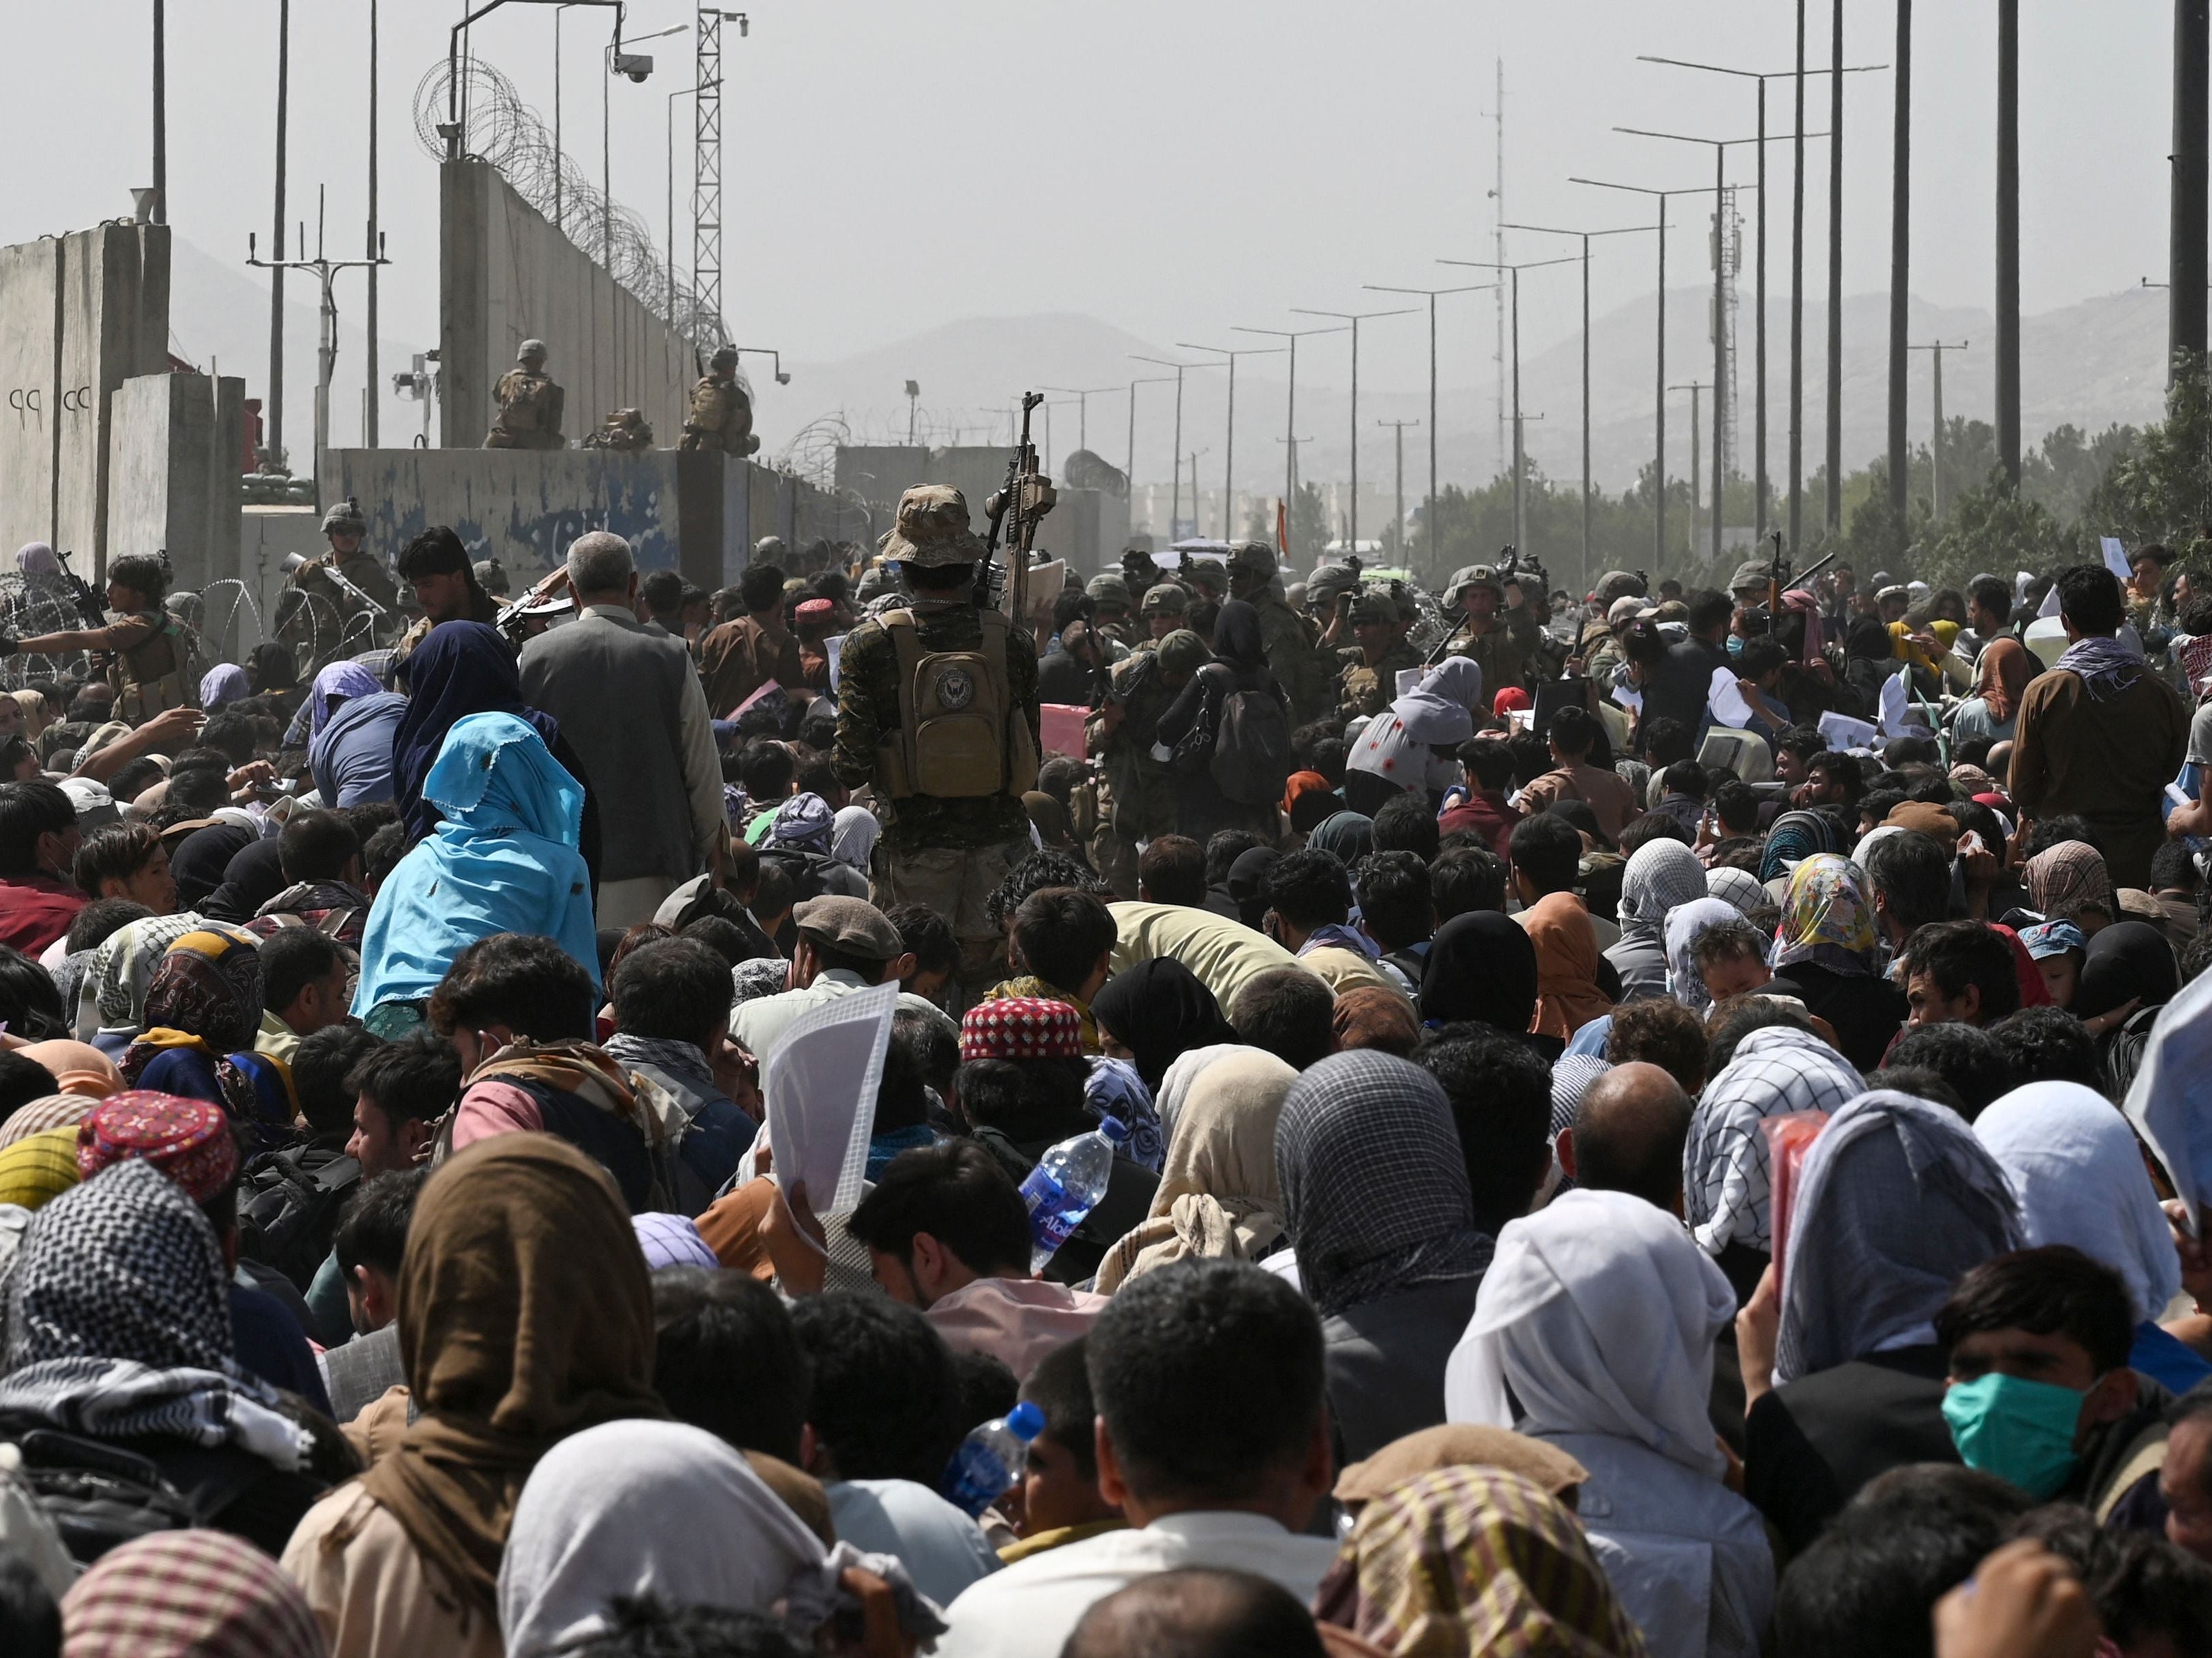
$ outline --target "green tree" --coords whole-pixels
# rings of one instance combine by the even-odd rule
[[[1321,489],[1311,482],[1302,482],[1291,504],[1288,525],[1291,556],[1304,569],[1317,565],[1328,544],[1335,537]]]
[[[2160,540],[2183,545],[2197,538],[2212,518],[2212,390],[2203,362],[2181,361],[2167,396],[2166,419],[2143,429],[2135,445],[2118,452],[2083,501],[2082,523],[2096,533],[2118,536],[2130,548]]]
[[[1911,573],[1933,586],[1963,587],[1974,574],[1996,573],[2008,580],[2016,568],[2042,572],[2074,560],[2081,536],[2067,529],[2047,507],[2017,493],[1999,470],[1960,496],[1933,538],[1921,543]]]

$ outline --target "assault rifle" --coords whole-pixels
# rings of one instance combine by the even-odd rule
[[[1472,619],[1462,613],[1462,618],[1431,650],[1424,664],[1424,667],[1432,667],[1446,655],[1465,631]],[[1501,584],[1506,580],[1516,578],[1520,568],[1516,548],[1510,544],[1500,550],[1501,560],[1498,579]],[[1447,599],[1456,599],[1457,594],[1447,594]]]
[[[565,564],[553,569],[522,595],[501,606],[492,624],[518,653],[525,641],[524,626],[530,620],[559,609],[568,590],[569,580]]]
[[[86,629],[98,629],[109,624],[103,603],[89,585],[70,568],[70,553],[63,550],[56,553],[61,573]]]
[[[1056,493],[1049,478],[1042,475],[1038,453],[1030,436],[1031,411],[1045,401],[1042,392],[1024,393],[1019,441],[1009,460],[1006,482],[987,503],[990,520],[986,555],[994,562],[1011,519],[1012,524],[1009,561],[1012,592],[1012,619],[1017,628],[1027,627],[1028,573],[1039,524],[1056,502]]]

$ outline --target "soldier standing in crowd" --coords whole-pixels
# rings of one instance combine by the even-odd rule
[[[1184,627],[1190,605],[1189,593],[1182,586],[1168,580],[1152,586],[1146,593],[1140,610],[1146,631],[1131,647],[1133,653],[1151,652],[1169,635]]]
[[[294,568],[277,599],[276,632],[303,664],[325,660],[337,652],[345,625],[358,616],[370,615],[374,633],[386,635],[398,619],[397,586],[380,560],[364,550],[368,525],[356,500],[350,497],[328,509],[320,525],[329,544],[325,552]]]
[[[1492,566],[1477,563],[1455,572],[1444,597],[1448,620],[1452,609],[1462,610],[1466,617],[1453,653],[1472,659],[1482,670],[1482,695],[1487,703],[1501,688],[1522,685],[1529,656],[1542,644],[1542,629],[1528,616],[1525,604],[1517,600],[1508,609],[1506,588]]]
[[[1120,898],[1133,900],[1138,895],[1138,847],[1153,839],[1176,832],[1176,779],[1170,765],[1152,755],[1158,722],[1190,677],[1212,658],[1204,642],[1188,630],[1176,630],[1159,641],[1150,641],[1115,669],[1105,697],[1086,722],[1087,745],[1100,764],[1098,822],[1089,847],[1093,863]]]
[[[1340,720],[1374,716],[1383,712],[1397,696],[1397,673],[1422,667],[1422,659],[1405,641],[1400,630],[1397,606],[1387,594],[1373,591],[1359,592],[1351,602],[1347,611],[1356,644],[1338,653],[1341,668],[1336,716]]]
[[[16,639],[0,635],[0,657],[17,654],[54,655],[82,651],[107,655],[106,678],[115,693],[114,716],[136,726],[166,710],[188,705],[193,695],[183,675],[184,653],[180,627],[162,606],[169,573],[161,557],[136,555],[120,557],[110,563],[106,587],[107,605],[118,619],[100,628],[65,630]]]
[[[1125,578],[1118,572],[1106,572],[1092,578],[1085,587],[1096,607],[1095,617],[1097,630],[1124,651],[1134,642],[1134,630],[1131,622],[1132,598]]]
[[[544,371],[549,350],[542,340],[526,339],[518,349],[517,365],[501,378],[494,392],[499,409],[483,447],[553,450],[566,447],[561,430],[565,392]]]
[[[1252,604],[1259,613],[1262,641],[1268,667],[1291,699],[1294,723],[1301,725],[1327,717],[1335,700],[1338,665],[1335,653],[1322,646],[1316,629],[1288,604],[1273,586],[1278,569],[1277,554],[1262,541],[1247,540],[1234,544],[1229,559],[1230,592],[1236,598]]]
[[[709,362],[709,373],[695,384],[679,447],[686,452],[717,451],[738,459],[751,455],[759,448],[759,438],[752,432],[753,416],[750,395],[737,377],[738,354],[735,348],[726,345],[717,349]]]
[[[996,610],[978,610],[974,587],[986,546],[970,529],[965,497],[948,485],[923,485],[905,491],[881,550],[902,577],[910,603],[857,624],[842,646],[834,768],[848,787],[872,786],[884,825],[873,857],[873,897],[879,908],[917,902],[950,920],[959,944],[963,1004],[974,1001],[995,977],[1002,938],[984,909],[991,892],[1033,847],[1023,793],[1036,786],[1040,739],[1036,655],[1031,639]]]

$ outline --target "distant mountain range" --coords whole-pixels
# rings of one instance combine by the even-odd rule
[[[790,386],[757,385],[757,422],[767,453],[778,453],[809,422],[841,416],[856,440],[903,441],[908,413],[903,383],[919,382],[917,434],[922,441],[1006,442],[1009,410],[1024,388],[1113,386],[1088,398],[1090,446],[1119,466],[1128,456],[1127,381],[1166,372],[1131,356],[1188,357],[1086,315],[1042,314],[950,322],[890,345],[832,363],[787,362]],[[2164,398],[2165,294],[2137,288],[2022,319],[2023,434],[2030,445],[2062,423],[2091,430],[2159,419]],[[1592,470],[1601,488],[1625,489],[1652,455],[1655,299],[1647,295],[1595,319],[1592,331]],[[1862,467],[1887,444],[1887,295],[1847,296],[1844,304],[1843,452],[1846,471]],[[1581,345],[1575,337],[1522,361],[1526,446],[1534,463],[1558,479],[1579,477]],[[1992,417],[1994,324],[1988,312],[1912,300],[1908,313],[1911,341],[1968,341],[1968,349],[1943,356],[1946,416]],[[1439,388],[1439,450],[1444,481],[1466,484],[1494,476],[1499,437],[1488,378]],[[1298,383],[1302,477],[1340,481],[1348,474],[1347,410],[1340,358],[1327,356]],[[1240,484],[1281,472],[1285,383],[1274,358],[1240,367],[1236,440]],[[1710,289],[1684,288],[1668,294],[1668,381],[1711,379]],[[1224,374],[1212,368],[1185,376],[1182,447],[1212,450],[1202,465],[1210,488],[1216,479],[1225,411]],[[1426,392],[1362,390],[1362,485],[1386,479],[1389,438],[1372,421],[1426,418]],[[1779,483],[1787,470],[1788,307],[1770,301],[1768,337],[1769,471]],[[1804,471],[1809,478],[1825,459],[1825,307],[1806,312]],[[1136,474],[1141,483],[1166,482],[1174,387],[1140,386]],[[1735,457],[1751,471],[1753,322],[1747,295],[1739,313]],[[1932,422],[1929,352],[1912,351],[1908,361],[1908,431],[1923,443]],[[1676,392],[1668,403],[1668,476],[1680,477],[1690,467],[1690,398]],[[1052,409],[1054,457],[1075,446],[1078,410]],[[1407,433],[1407,493],[1425,476],[1426,439]]]

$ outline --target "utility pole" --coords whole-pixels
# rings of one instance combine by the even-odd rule
[[[1996,370],[1996,428],[2000,462],[2009,482],[2016,490],[2021,480],[2019,288],[2018,0],[1997,0]]]
[[[341,270],[358,268],[371,269],[385,261],[380,246],[370,258],[354,260],[331,259],[325,255],[322,217],[319,197],[317,255],[309,259],[301,249],[300,258],[288,261],[283,258],[280,242],[276,258],[264,262],[258,258],[254,237],[249,233],[249,267],[270,269],[274,280],[288,267],[313,271],[319,280],[321,293],[319,373],[314,410],[313,477],[317,506],[325,505],[325,490],[330,481],[325,475],[324,463],[329,446],[330,393],[337,349],[337,315],[333,288],[335,276]]]
[[[1487,112],[1495,123],[1494,161],[1494,184],[1489,193],[1493,212],[1493,260],[1501,267],[1505,262],[1504,232],[1504,138],[1503,68],[1502,57],[1496,60],[1492,111]],[[1506,318],[1505,295],[1499,288],[1495,304],[1496,341],[1493,361],[1498,439],[1498,468],[1504,471],[1506,451],[1505,357]]]
[[[1581,382],[1582,398],[1582,513],[1581,584],[1586,588],[1589,580],[1593,495],[1590,439],[1590,241],[1595,237],[1653,231],[1658,227],[1627,227],[1590,232],[1520,224],[1509,224],[1506,228],[1540,234],[1571,235],[1580,238],[1582,273],[1582,325]]]
[[[1182,425],[1182,379],[1185,368],[1218,366],[1215,364],[1188,364],[1132,353],[1133,359],[1174,368],[1176,388],[1174,441],[1175,476],[1171,486],[1170,536],[1174,533],[1173,525],[1179,518],[1182,448],[1181,444]],[[1193,523],[1195,527],[1197,507],[1197,482],[1194,471],[1193,477],[1194,514]]]
[[[1286,404],[1286,441],[1285,513],[1297,497],[1297,444],[1312,440],[1289,435],[1295,433],[1295,396],[1297,343],[1299,338],[1346,331],[1341,328],[1291,330],[1233,325],[1230,331],[1243,331],[1283,338],[1288,343],[1288,381]]]
[[[1234,478],[1233,475],[1236,361],[1240,355],[1281,354],[1283,348],[1232,349],[1178,342],[1179,348],[1217,353],[1225,360],[1228,367],[1227,408],[1224,452],[1224,525],[1233,525]]]
[[[1931,519],[1940,525],[1945,514],[1943,453],[1944,431],[1942,371],[1942,354],[1946,351],[1964,351],[1970,343],[1964,340],[1952,344],[1937,341],[1908,348],[1930,352],[1933,374],[1933,421],[1931,441],[1932,484],[1931,490]]]
[[[1424,296],[1428,300],[1429,325],[1429,474],[1425,519],[1428,539],[1427,550],[1431,564],[1437,563],[1435,529],[1437,491],[1437,299],[1443,295],[1498,289],[1497,282],[1437,289],[1363,284],[1367,290]]]
[[[1135,454],[1134,441],[1136,404],[1135,392],[1138,386],[1146,384],[1164,384],[1178,377],[1161,376],[1133,380],[1128,386],[1128,401],[1127,469],[1126,476],[1131,500],[1133,504],[1135,484],[1134,458]],[[910,403],[910,440],[911,443],[911,406]],[[914,387],[915,382],[908,382],[909,387]]]
[[[1832,0],[1832,52],[1828,264],[1826,452],[1826,531],[1832,536],[1840,533],[1842,498],[1842,434],[1841,431],[1842,337],[1841,300],[1843,231],[1843,100],[1844,0]]]
[[[380,367],[379,341],[379,274],[382,242],[379,222],[379,137],[378,114],[380,52],[379,0],[369,0],[368,178],[368,219],[365,253],[372,262],[368,264],[365,319],[366,384],[364,388],[363,444],[366,448],[378,447]]]
[[[1511,379],[1513,451],[1512,472],[1516,547],[1522,546],[1524,519],[1525,458],[1522,442],[1518,316],[1518,279],[1521,270],[1577,263],[1575,255],[1502,266],[1508,274],[1511,316]],[[1447,264],[1494,268],[1489,262],[1439,260]]]
[[[1087,449],[1087,398],[1088,395],[1101,394],[1121,389],[1118,386],[1096,388],[1071,388],[1043,387],[1038,388],[1047,392],[1056,392],[1064,396],[1072,396],[1077,398],[1079,408],[1079,447]]]
[[[1291,307],[1296,313],[1338,318],[1349,323],[1351,336],[1351,440],[1349,512],[1347,531],[1348,550],[1357,552],[1358,466],[1358,324],[1364,320],[1413,313],[1415,308],[1408,307],[1374,313],[1353,313]]]
[[[1790,552],[1796,557],[1802,547],[1802,466],[1803,270],[1805,185],[1805,144],[1806,0],[1796,0],[1795,40],[1793,173],[1790,352],[1789,483],[1788,524]]]
[[[1663,190],[1577,177],[1568,182],[1626,191],[1656,198],[1659,214],[1655,228],[1658,248],[1656,341],[1655,385],[1655,463],[1654,479],[1655,537],[1655,570],[1663,559],[1665,551],[1665,394],[1667,391],[1665,351],[1665,238],[1667,199],[1673,195],[1703,193],[1712,186],[1697,186]],[[1693,471],[1693,495],[1697,481]]]
[[[1909,272],[1911,0],[1896,0],[1897,56],[1893,84],[1893,202],[1888,350],[1888,410],[1889,499],[1898,538],[1893,550],[1901,554],[1905,545],[1908,500],[1905,475],[1908,461],[1906,428],[1907,295]]]
[[[1691,394],[1692,405],[1691,424],[1692,454],[1691,472],[1693,481],[1699,474],[1700,464],[1699,451],[1701,424],[1698,410],[1700,393],[1705,388],[1704,383],[1693,381],[1676,385],[1667,389],[1676,391],[1687,390]],[[1694,561],[1698,537],[1698,509],[1697,492],[1693,487],[1692,493],[1692,519],[1687,556]]]
[[[1792,71],[1757,71],[1656,56],[1643,56],[1638,60],[1753,80],[1757,88],[1755,151],[1758,158],[1757,178],[1754,378],[1754,535],[1763,543],[1767,531],[1767,515],[1771,490],[1767,452],[1767,349],[1766,250],[1767,193],[1765,145],[1769,139],[1766,120],[1766,84],[1770,80],[1789,76]],[[1792,341],[1802,350],[1802,138],[1821,135],[1803,133],[1801,95],[1794,137],[1798,152],[1791,305]],[[1792,356],[1792,432],[1796,430],[1798,410],[1798,357]],[[1875,72],[1885,65],[1865,65],[1849,68],[1844,73]],[[1803,75],[1802,38],[1797,76]],[[1794,500],[1798,491],[1794,471],[1791,492]],[[1775,134],[1775,143],[1789,135]]]
[[[283,452],[283,266],[281,261],[286,211],[285,205],[289,83],[289,25],[290,0],[278,0],[279,19],[272,246],[281,260],[270,270],[270,311],[266,446],[273,459]]]
[[[2185,355],[2200,370],[2208,337],[2205,291],[2212,270],[2208,268],[2208,187],[2212,187],[2212,167],[2208,167],[2208,55],[2212,55],[2212,14],[2207,0],[2173,0],[2172,133],[2170,209],[2168,386],[2172,385],[2175,363]]]
[[[166,0],[153,0],[152,20],[152,124],[153,199],[150,216],[152,223],[167,223],[166,58]]]
[[[1395,490],[1395,524],[1400,549],[1402,554],[1405,540],[1405,521],[1403,430],[1407,426],[1419,427],[1420,421],[1392,421],[1377,419],[1377,426],[1393,428],[1395,435],[1396,469]],[[1402,561],[1410,568],[1412,561],[1408,558]]]

